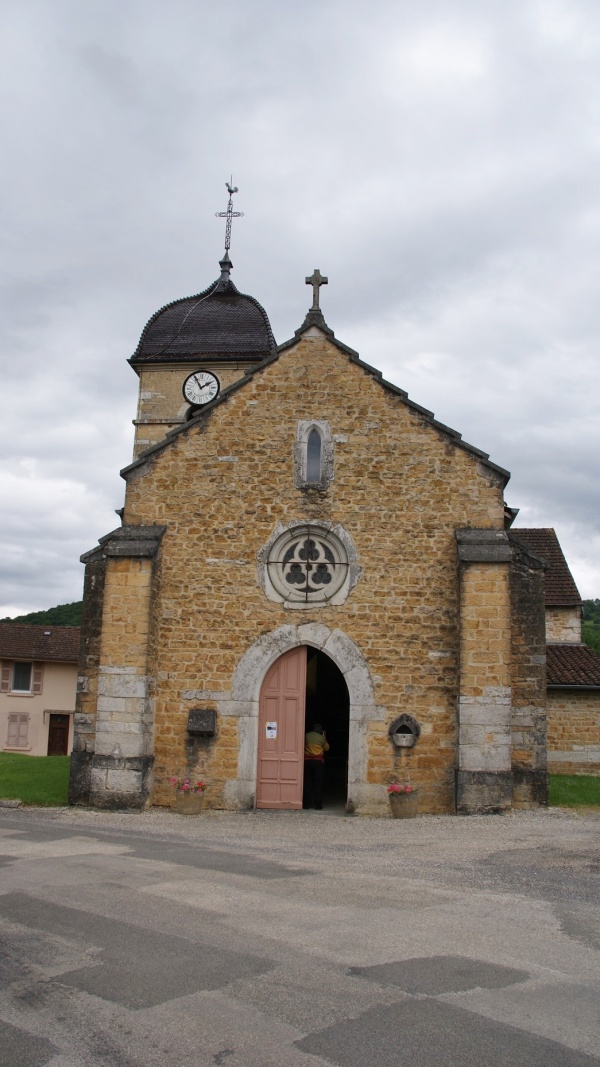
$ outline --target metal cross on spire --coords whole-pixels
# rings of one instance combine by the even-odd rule
[[[316,311],[320,310],[319,305],[319,289],[321,285],[328,284],[328,278],[321,275],[319,269],[315,269],[312,276],[306,277],[305,282],[313,287],[313,302],[310,311]]]
[[[233,211],[233,206],[232,195],[238,192],[238,188],[232,185],[233,180],[231,176],[230,181],[225,183],[229,193],[229,198],[226,212],[216,212],[215,216],[221,218],[226,218],[225,251],[226,256],[230,248],[232,220],[235,217],[244,217],[244,212]]]

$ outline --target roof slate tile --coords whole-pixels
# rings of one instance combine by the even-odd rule
[[[600,657],[594,650],[583,644],[548,644],[547,649],[547,685],[552,686],[600,686]]]
[[[554,529],[548,528],[517,528],[513,527],[510,532],[515,538],[523,543],[527,549],[540,558],[548,565],[544,577],[546,607],[569,607],[581,605],[581,597],[570,571]]]
[[[80,627],[26,624],[7,622],[0,622],[0,658],[42,662],[48,661],[77,663],[79,654]]]

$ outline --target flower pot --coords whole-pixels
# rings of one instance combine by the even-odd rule
[[[196,792],[179,790],[176,794],[176,813],[193,815],[198,814],[202,811],[204,803],[204,793],[200,791]]]
[[[418,801],[418,792],[416,789],[408,793],[392,793],[388,794],[390,809],[393,818],[399,818],[403,819],[415,817],[417,813]]]

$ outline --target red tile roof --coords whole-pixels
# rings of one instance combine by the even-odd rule
[[[509,532],[536,556],[542,559],[548,565],[544,577],[546,607],[577,606],[581,604],[581,598],[566,561],[554,530],[550,528],[513,528]]]
[[[552,686],[569,685],[567,686],[595,686],[600,687],[600,657],[594,650],[583,644],[548,644],[547,649],[547,685]]]
[[[69,662],[77,663],[79,652],[80,628],[72,626],[37,625],[0,622],[0,658],[42,662],[46,661]]]

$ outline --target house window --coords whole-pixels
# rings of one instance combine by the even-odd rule
[[[32,686],[33,663],[29,662],[13,662],[11,691],[15,692],[22,692],[27,693],[31,692]]]
[[[28,748],[28,737],[29,715],[26,713],[9,713],[8,718],[8,727],[7,748]]]
[[[4,660],[0,666],[0,692],[26,696],[38,695],[42,693],[43,671],[43,664],[29,661],[16,661]]]

